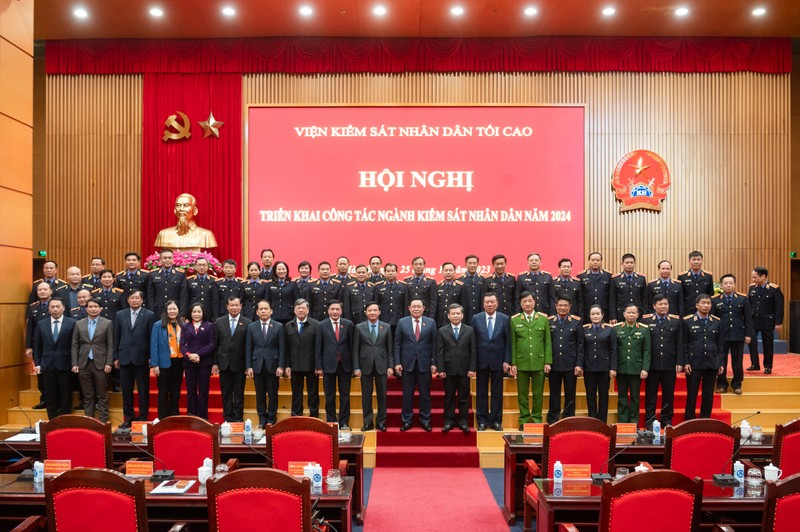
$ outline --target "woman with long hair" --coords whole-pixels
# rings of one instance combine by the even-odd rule
[[[160,320],[154,323],[151,333],[150,360],[150,365],[154,374],[157,378],[158,392],[158,417],[162,419],[172,415],[178,415],[180,391],[183,378],[183,356],[180,347],[182,329],[179,320],[180,310],[177,301],[169,300],[166,304]]]
[[[186,378],[187,400],[187,413],[208,420],[208,402],[210,379],[214,352],[217,344],[216,330],[214,324],[206,320],[204,307],[198,303],[194,303],[190,309],[190,321],[184,323],[181,335],[181,351],[184,357],[184,370]]]

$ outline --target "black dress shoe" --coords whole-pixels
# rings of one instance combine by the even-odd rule
[[[746,367],[746,371],[758,371],[760,370],[760,366],[754,365],[752,365],[747,368]]]
[[[469,433],[470,431],[470,430],[469,426],[465,423],[460,423],[459,426],[460,430],[465,433]]]
[[[480,431],[485,431],[486,429],[486,425],[481,423],[479,423],[477,427],[477,430]]]
[[[431,432],[432,430],[431,424],[428,422],[423,422],[422,424],[422,428],[427,432]]]
[[[449,424],[445,424],[442,428],[442,432],[448,432],[453,429],[453,425],[448,423]],[[424,425],[423,426],[424,428]]]
[[[765,368],[764,370],[764,374],[768,374],[766,375],[772,374],[772,369],[770,368]]]
[[[371,424],[367,425],[361,427],[361,431],[364,432],[375,429],[374,428],[374,425],[370,423]]]
[[[403,432],[404,432],[410,429],[411,429],[411,423],[403,423],[400,429],[402,433]]]
[[[46,407],[46,405],[44,401],[41,401],[34,406],[31,408],[38,410],[45,409]]]
[[[496,431],[503,431],[503,426],[499,423],[495,423],[493,424],[492,424],[491,428]]]
[[[384,425],[379,424],[378,426],[377,424],[377,430],[382,432],[386,432],[387,430],[386,426]]]

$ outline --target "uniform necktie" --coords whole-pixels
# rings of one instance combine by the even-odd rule
[[[421,280],[421,278],[419,277],[414,278],[416,279],[416,284],[419,284]]]
[[[337,342],[340,340],[340,334],[339,323],[340,322],[336,321],[334,323],[334,329],[335,335]]]
[[[132,279],[132,275],[129,271],[127,278],[128,276],[128,278],[129,283]]]
[[[266,322],[262,322],[262,336],[264,340],[266,340],[267,334],[267,324]]]
[[[494,327],[493,322],[493,316],[489,316],[488,319],[488,323],[487,327],[488,331],[488,335],[490,339],[492,338],[493,334]]]
[[[594,332],[597,333],[600,331],[600,326],[598,325],[594,325],[593,328],[594,328]]]
[[[459,333],[458,331],[458,326],[454,327],[454,336],[457,341]]]
[[[726,301],[729,306],[732,302],[732,296],[728,295],[727,297],[726,295]]]
[[[231,322],[230,328],[231,336],[233,336],[235,331],[236,322],[235,318],[231,318],[230,322]]]
[[[669,287],[669,282],[667,281],[662,281],[662,288],[666,291]]]
[[[559,318],[559,326],[562,327],[564,326],[565,322],[566,321],[562,318]]]
[[[421,335],[420,324],[419,319],[415,319],[415,338],[418,342],[419,340]]]
[[[59,320],[55,320],[54,323],[52,332],[54,341],[58,341],[59,331]]]
[[[374,343],[377,339],[377,333],[376,324],[371,324],[371,338]]]
[[[526,318],[528,322],[532,322],[532,316],[527,316]]]
[[[633,281],[632,275],[628,275],[627,278],[628,282],[630,283],[634,282]]]

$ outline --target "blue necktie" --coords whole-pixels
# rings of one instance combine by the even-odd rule
[[[236,322],[235,318],[231,318],[231,326],[230,333],[231,331],[231,336],[233,336],[235,332]]]
[[[297,322],[298,334],[301,334],[302,332],[303,326],[303,322],[299,322],[299,321]]]
[[[377,339],[377,335],[376,324],[371,324],[371,338],[374,343]]]
[[[95,330],[96,322],[95,320],[90,320],[88,324],[88,328],[89,340],[92,341],[93,339],[94,334]],[[89,360],[93,360],[93,353],[91,349],[89,350],[88,356]]]
[[[458,335],[459,335],[458,331],[458,327],[457,326],[453,328],[454,334],[454,336],[456,340],[458,339]]]
[[[489,316],[488,319],[488,327],[487,325],[488,331],[488,335],[490,339],[492,338],[494,329],[493,320],[493,316]]]
[[[53,330],[53,337],[54,341],[58,341],[59,331],[59,322],[57,319],[54,323]]]

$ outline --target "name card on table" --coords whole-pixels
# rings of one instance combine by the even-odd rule
[[[305,476],[304,473],[304,467],[308,465],[309,461],[289,461],[287,471],[290,475],[301,478]],[[318,465],[316,462],[309,462],[316,465]]]
[[[71,460],[44,460],[43,463],[45,476],[55,476],[67,471],[71,470]]]
[[[144,434],[145,430],[142,428],[150,423],[146,421],[145,421],[132,421],[131,424],[131,433],[140,434]]]
[[[592,473],[590,464],[563,464],[563,480],[590,479]]]
[[[543,436],[543,431],[544,423],[525,423],[523,426],[523,436]]]
[[[132,477],[151,477],[154,472],[154,465],[153,461],[145,461],[131,460],[126,462],[125,475]]]
[[[618,423],[615,425],[617,430],[617,435],[628,436],[636,436],[638,428],[636,423]]]
[[[244,422],[231,422],[230,424],[229,422],[231,429],[231,434],[243,434],[244,432]]]
[[[591,495],[592,489],[592,484],[589,482],[564,482],[561,487],[561,496],[587,496]]]

